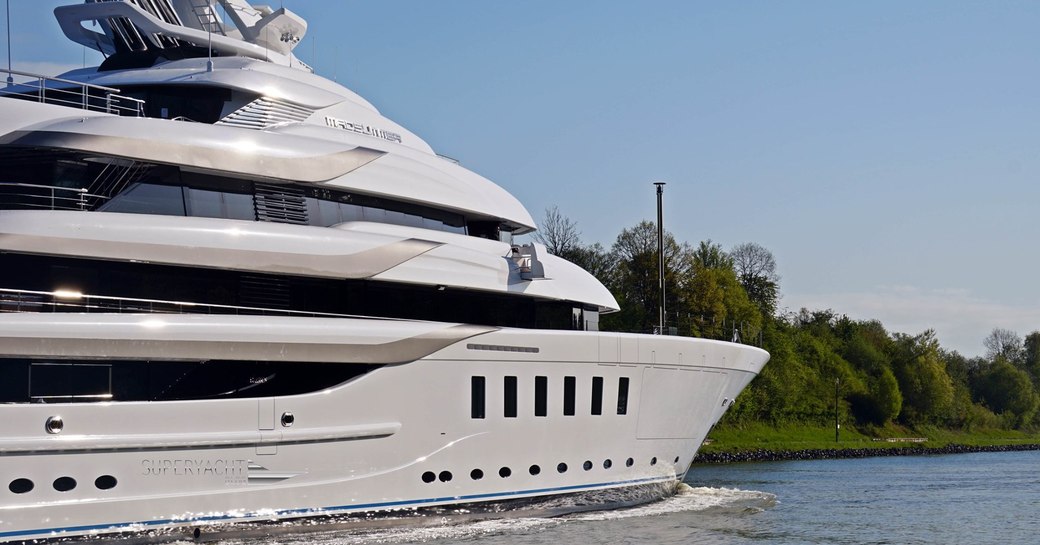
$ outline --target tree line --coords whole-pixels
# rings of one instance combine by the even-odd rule
[[[664,233],[666,333],[758,344],[771,353],[771,360],[739,398],[720,425],[740,425],[752,423],[825,425],[833,421],[835,410],[869,434],[893,423],[913,428],[932,426],[969,431],[979,429],[1040,429],[1040,330],[1023,337],[1014,332],[997,328],[984,341],[986,356],[969,358],[941,346],[932,329],[914,335],[888,331],[878,320],[855,320],[829,309],[779,311],[780,282],[773,253],[756,243],[744,243],[727,250],[710,240],[691,245]],[[647,220],[621,231],[609,249],[598,243],[584,244],[576,223],[554,207],[547,210],[537,239],[552,253],[584,267],[606,285],[621,305],[622,311],[602,316],[599,327],[604,331],[654,332],[659,322],[657,225]]]

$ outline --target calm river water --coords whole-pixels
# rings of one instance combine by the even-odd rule
[[[692,467],[680,494],[672,498],[633,509],[575,515],[553,519],[518,519],[478,522],[446,527],[416,528],[356,535],[332,532],[247,541],[263,545],[316,543],[324,545],[427,543],[432,545],[487,544],[532,545],[551,544],[1023,544],[1040,543],[1040,451],[859,459],[736,464]],[[230,540],[221,544],[237,545],[246,541]]]

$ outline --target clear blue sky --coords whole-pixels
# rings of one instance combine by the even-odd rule
[[[970,356],[983,352],[982,339],[996,326],[1026,334],[1040,328],[1040,228],[1036,217],[1040,201],[1040,2],[724,2],[394,1],[288,0],[283,3],[309,21],[309,34],[296,52],[320,72],[363,94],[387,115],[424,137],[432,146],[515,193],[538,219],[553,204],[578,223],[585,240],[609,246],[619,230],[655,216],[652,180],[666,180],[666,227],[691,244],[709,238],[728,248],[750,240],[771,249],[778,260],[784,308],[830,308],[854,318],[878,318],[892,331],[915,333],[934,327],[944,345]],[[83,63],[83,48],[64,40],[50,12],[61,0],[12,1],[14,67],[50,69]]]

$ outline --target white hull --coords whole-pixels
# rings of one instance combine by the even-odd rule
[[[473,503],[674,482],[682,478],[705,434],[768,358],[766,352],[750,347],[701,339],[603,333],[464,328],[466,337],[410,363],[384,365],[343,385],[317,393],[275,398],[192,401],[5,405],[0,443],[0,474],[11,479],[30,479],[35,487],[26,493],[0,492],[0,540],[17,540],[178,527],[194,528],[231,522]],[[326,339],[303,339],[281,325],[298,324],[301,318],[139,315],[0,314],[0,347],[13,346],[17,335],[23,352],[29,345],[58,346],[56,338],[91,334],[99,344],[78,342],[83,351],[106,345],[128,358],[135,351],[164,350],[163,357],[178,357],[179,346],[207,346],[206,335],[218,335],[245,353],[259,346],[341,345],[344,352],[358,349],[358,342],[407,345],[435,330],[451,331],[452,325],[380,320],[304,319]],[[473,418],[471,377],[485,377],[485,418]],[[517,417],[503,416],[505,376],[517,376]],[[546,417],[535,415],[535,376],[547,377]],[[575,416],[564,416],[564,377],[575,377]],[[603,377],[602,415],[591,415],[592,377]],[[623,376],[629,379],[626,414],[617,414],[618,383]],[[59,434],[47,434],[45,421],[59,415],[65,426]],[[65,476],[76,480],[76,488],[61,493],[51,484]],[[104,491],[94,485],[98,476],[113,476],[117,485]],[[290,428],[278,422],[285,411],[296,417]],[[510,468],[510,477],[499,477],[500,468]],[[192,337],[189,344],[176,343],[177,337]]]

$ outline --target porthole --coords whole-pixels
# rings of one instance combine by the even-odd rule
[[[25,478],[19,478],[9,482],[9,491],[15,494],[22,494],[30,492],[34,489],[34,482]]]
[[[511,476],[511,472],[510,468],[506,467],[502,467],[499,471],[499,474],[501,478],[507,478]]]
[[[529,469],[530,474],[533,475],[538,475],[540,472],[540,467],[537,465],[531,465]]]
[[[46,420],[45,427],[47,433],[52,434],[56,434],[60,433],[63,429],[64,424],[62,418],[59,416],[51,416]]]
[[[114,488],[117,484],[116,478],[110,475],[103,475],[94,480],[95,487],[101,490],[108,490]]]
[[[439,480],[442,482],[447,482],[451,481],[453,477],[451,472],[447,471],[442,471],[438,476]]]
[[[632,467],[634,464],[634,459],[630,457],[626,461],[626,467]]]
[[[484,475],[482,470],[478,469],[473,469],[470,474],[471,479],[474,480],[478,480],[482,479]]]
[[[423,482],[427,483],[431,483],[435,481],[436,480],[436,476],[433,472],[429,471],[422,473],[422,478]]]
[[[557,469],[558,473],[565,473],[568,469],[568,467],[566,463],[560,463],[558,464]]]
[[[651,467],[656,465],[658,460],[657,459],[656,457],[653,457],[650,462]]]
[[[284,427],[290,427],[295,423],[295,418],[292,412],[284,412],[281,416],[281,425]]]
[[[604,459],[603,465],[604,469],[608,469],[611,468],[612,464],[612,462],[610,459],[606,459],[605,461]]]
[[[53,482],[53,488],[60,492],[66,492],[71,490],[75,488],[77,484],[74,478],[64,476],[60,477]]]
[[[583,469],[586,471],[592,470],[593,464],[591,461],[585,461],[583,465]]]

